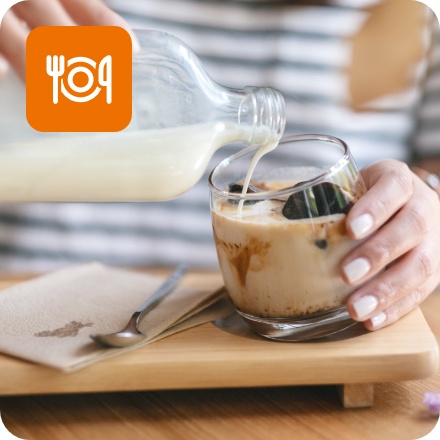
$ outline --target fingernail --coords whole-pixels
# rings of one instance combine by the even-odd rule
[[[141,47],[139,42],[137,38],[134,34],[130,32],[130,34],[132,42],[132,54],[134,55],[138,54],[141,50]]]
[[[352,305],[357,316],[357,318],[361,319],[367,316],[376,309],[379,303],[376,297],[370,295],[366,295],[354,301]]]
[[[369,261],[365,258],[358,258],[345,265],[343,268],[343,270],[347,278],[350,282],[354,282],[366,275],[371,269],[371,265]]]
[[[373,217],[369,214],[364,214],[351,221],[350,226],[355,236],[355,237],[360,238],[367,234],[369,230],[373,227],[374,222]]]
[[[372,325],[374,328],[379,326],[385,322],[387,316],[386,315],[384,312],[381,312],[376,315],[370,318]]]
[[[1,76],[5,75],[8,71],[9,69],[9,65],[7,61],[0,56],[0,76]]]
[[[140,52],[141,49],[139,41],[135,33],[135,32],[125,19],[121,17],[121,16],[114,13],[110,16],[112,17],[113,23],[115,26],[119,26],[126,30],[129,35],[130,35],[132,43],[132,55],[135,55]]]

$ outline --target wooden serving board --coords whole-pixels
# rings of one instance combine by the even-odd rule
[[[108,359],[71,373],[66,373],[43,366],[34,364],[0,354],[0,395],[17,395],[148,390],[216,388],[332,384],[339,386],[344,407],[372,406],[374,383],[407,381],[425,378],[436,372],[439,360],[437,341],[428,326],[420,309],[416,309],[393,325],[376,332],[366,332],[360,324],[325,340],[306,342],[278,342],[266,340],[252,333],[237,315],[193,328],[119,356]],[[218,285],[220,278],[219,273],[189,274],[184,283],[194,286]],[[0,281],[0,290],[20,280]]]

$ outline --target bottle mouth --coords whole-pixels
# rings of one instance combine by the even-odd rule
[[[286,123],[285,112],[285,102],[282,94],[278,90],[269,87],[265,88],[255,87],[245,87],[244,91],[248,93],[249,97],[252,101],[253,112],[251,120],[254,129],[253,129],[249,139],[249,145],[257,145],[266,143],[271,139],[275,139],[279,140],[283,135]]]

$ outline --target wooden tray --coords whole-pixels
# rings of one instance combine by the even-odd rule
[[[67,373],[0,354],[0,395],[14,395],[179,389],[334,384],[339,386],[342,402],[345,407],[372,406],[374,383],[393,382],[426,378],[436,372],[439,360],[437,341],[428,326],[420,309],[416,309],[394,325],[374,333],[366,332],[360,324],[325,341],[296,343],[276,342],[263,339],[252,333],[238,316],[234,315],[214,323],[208,323],[174,335],[120,356],[108,359],[75,372]],[[220,274],[190,274],[185,281],[188,285],[219,285]],[[0,282],[0,289],[4,288],[19,280]]]

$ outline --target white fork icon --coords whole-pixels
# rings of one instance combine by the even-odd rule
[[[49,54],[46,58],[46,71],[49,76],[53,77],[53,103],[56,104],[58,103],[59,89],[58,85],[59,83],[58,79],[64,74],[65,70],[65,58],[63,55],[59,56],[54,55],[52,58]]]

